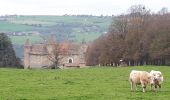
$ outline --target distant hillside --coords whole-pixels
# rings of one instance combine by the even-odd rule
[[[72,16],[65,15],[61,16],[22,16],[12,15],[10,16],[1,16],[0,19],[0,31],[2,32],[6,32],[10,35],[15,32],[16,33],[20,33],[18,38],[20,38],[20,35],[22,35],[22,33],[39,32],[39,37],[46,37],[50,35],[48,34],[55,34],[58,40],[62,41],[67,38],[68,39],[74,42],[81,42],[82,40],[91,41],[95,39],[102,34],[106,32],[110,24],[112,17],[110,16],[90,16],[86,15]],[[16,38],[16,36],[14,37],[12,36],[13,44],[14,43],[18,43],[20,44],[24,42],[25,40],[18,42],[18,40],[14,39],[13,38]]]
[[[26,39],[28,38],[33,42],[41,42],[45,39],[51,34],[57,35],[56,36],[57,40],[62,41],[66,39],[68,39],[74,42],[79,43],[83,40],[88,41],[92,41],[97,38],[101,35],[107,32],[109,26],[112,20],[112,16],[90,16],[86,15],[72,16],[67,15],[59,16],[29,16],[15,15],[11,15],[9,16],[0,16],[0,32],[4,32],[8,34],[12,40],[13,46],[18,57],[23,58],[23,43],[24,45]]]

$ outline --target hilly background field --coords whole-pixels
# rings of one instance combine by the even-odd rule
[[[86,42],[92,41],[101,35],[106,33],[112,20],[112,16],[100,16],[80,15],[77,16],[75,15],[69,16],[71,15],[55,16],[47,16],[43,15],[39,16],[29,16],[15,15],[11,15],[9,16],[1,16],[0,19],[0,32],[4,32],[8,34],[9,35],[11,39],[16,52],[18,57],[22,58],[23,54],[23,43],[24,45],[26,39],[29,38],[33,43],[42,42],[43,42],[43,40],[48,38],[51,34],[55,35],[58,41],[63,41],[67,39],[68,39],[73,42],[77,43],[81,43],[83,40],[88,41]]]
[[[111,22],[111,16],[90,16],[86,15],[72,16],[64,15],[66,16],[20,16],[14,15],[12,16],[1,16],[0,19],[0,30],[1,32],[14,33],[35,33],[39,32],[42,37],[45,37],[49,35],[50,34],[54,34],[58,37],[56,38],[61,41],[65,39],[66,38],[73,41],[74,42],[80,42],[84,39],[88,41],[91,41],[95,39],[102,34],[106,33]],[[21,43],[14,39],[18,37],[10,37],[12,38],[14,43],[16,43],[20,44]]]

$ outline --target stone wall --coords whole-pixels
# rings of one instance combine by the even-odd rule
[[[48,54],[51,54],[52,49],[52,45],[48,44],[48,46],[45,45],[47,44],[33,44],[27,43],[24,47],[24,68],[41,68],[46,67],[46,68],[51,66],[52,64],[53,66],[53,62],[48,58]],[[68,54],[63,56],[61,60],[60,58],[59,65],[60,66],[58,67],[63,68],[63,66],[68,67],[66,66],[65,65],[67,64],[69,66],[69,63],[71,63],[70,66],[74,67],[72,66],[76,65],[74,66],[85,66],[85,54],[87,47],[87,46],[82,45],[84,46],[79,46],[77,49],[73,48],[69,48],[70,50]]]

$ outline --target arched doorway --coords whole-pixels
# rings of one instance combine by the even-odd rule
[[[73,59],[69,59],[69,63],[73,63]]]

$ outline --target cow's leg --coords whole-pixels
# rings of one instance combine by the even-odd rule
[[[142,82],[141,83],[143,90],[144,93],[146,90],[146,84]]]
[[[135,90],[134,89],[134,84],[131,80],[130,85],[131,83],[131,91]]]
[[[158,88],[158,84],[155,84],[155,89],[157,92]]]
[[[151,84],[151,90],[153,90],[153,84]]]
[[[146,92],[146,86],[142,86],[143,88],[143,92]]]
[[[161,84],[158,85],[161,90]]]
[[[155,84],[151,84],[151,90],[156,91],[156,89]]]
[[[137,84],[135,84],[135,86],[136,92],[138,89],[137,88]]]
[[[161,84],[158,84],[159,88],[159,92],[161,89]]]

